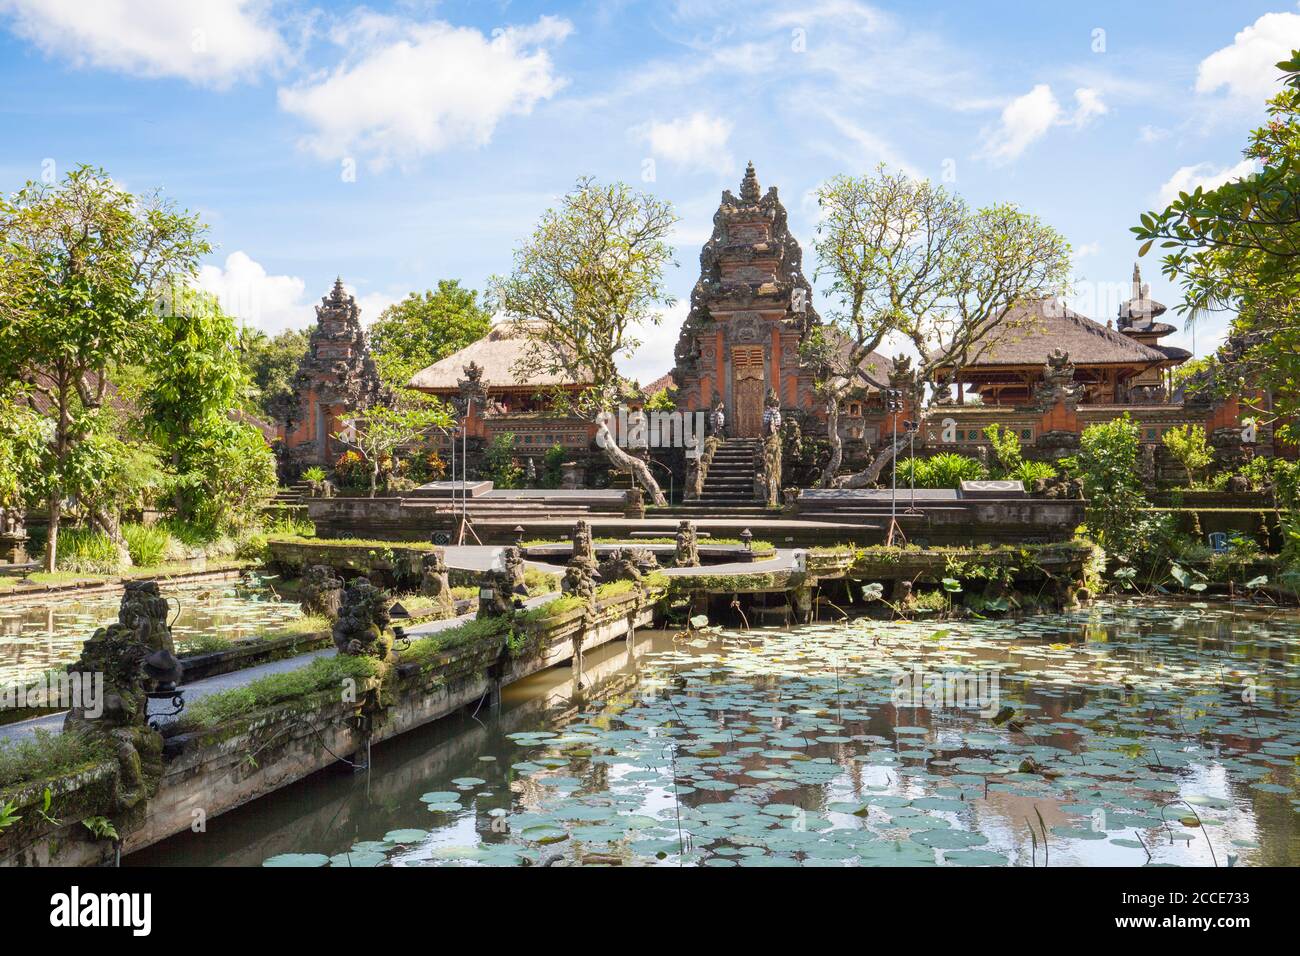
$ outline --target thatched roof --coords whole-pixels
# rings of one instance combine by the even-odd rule
[[[648,398],[668,389],[676,388],[675,379],[671,371],[661,376],[642,388],[643,394]]]
[[[486,336],[415,374],[409,382],[409,387],[425,391],[454,391],[458,389],[458,382],[465,378],[465,368],[472,362],[483,369],[483,385],[491,388],[545,387],[586,384],[575,381],[561,374],[540,373],[521,380],[515,375],[515,364],[528,347],[527,327],[536,323],[506,321],[495,324]]]
[[[1064,349],[1076,365],[1149,365],[1168,361],[1168,355],[1072,310],[1055,298],[1047,298],[1013,307],[1006,322],[993,333],[981,354],[968,363],[968,367],[983,368],[993,366],[1042,366],[1055,348]]]

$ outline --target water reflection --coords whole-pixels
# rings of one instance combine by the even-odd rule
[[[370,775],[328,772],[234,813],[208,821],[208,833],[177,838],[130,858],[132,863],[258,864],[269,858],[289,863],[348,865],[540,864],[707,865],[1294,865],[1300,858],[1295,767],[1300,748],[1296,703],[1300,616],[1225,606],[1112,604],[1075,614],[1011,623],[815,625],[790,631],[731,632],[686,643],[655,633],[589,653],[580,693],[568,668],[557,668],[509,688],[500,712],[464,713],[376,749]],[[899,706],[898,681],[918,667],[927,672],[997,675],[998,716],[956,706]]]
[[[116,620],[121,596],[115,594],[98,597],[62,598],[37,603],[0,605],[0,687],[16,685],[78,658],[82,645],[97,628]],[[272,601],[270,591],[236,589],[224,583],[194,588],[167,588],[165,593],[173,600],[174,634],[178,647],[182,649],[198,640],[215,635],[230,640],[277,628],[302,615],[296,603]]]

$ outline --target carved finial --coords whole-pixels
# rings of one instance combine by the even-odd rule
[[[1133,296],[1134,299],[1140,298],[1142,289],[1141,276],[1139,264],[1135,262],[1134,265],[1132,280]]]
[[[753,163],[750,161],[747,165],[746,171],[741,184],[741,199],[749,202],[755,202],[759,200],[760,196],[760,188]]]

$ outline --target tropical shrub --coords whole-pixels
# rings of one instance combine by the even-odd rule
[[[546,452],[543,459],[543,465],[540,483],[543,488],[553,489],[561,487],[563,477],[563,465],[568,457],[568,452],[564,447],[558,444],[553,444]]]
[[[1212,451],[1207,440],[1205,429],[1201,425],[1187,424],[1169,429],[1162,435],[1162,443],[1187,472],[1189,487],[1198,487],[1198,475],[1213,462]]]
[[[1021,481],[1027,489],[1031,489],[1036,480],[1051,480],[1058,476],[1057,469],[1047,462],[1031,461],[1023,461],[1003,476],[1008,479]]]
[[[153,567],[161,564],[167,559],[171,538],[164,526],[129,523],[122,526],[122,530],[133,565],[140,567]]]
[[[115,545],[103,532],[89,528],[72,526],[61,529],[57,542],[56,565],[59,569],[78,573],[111,574],[121,569],[121,556]]]
[[[351,490],[362,490],[368,488],[370,479],[370,469],[361,455],[354,451],[346,451],[335,462],[333,470],[336,482],[340,488]],[[385,472],[381,464],[381,479]]]
[[[914,480],[916,488],[957,488],[962,480],[980,480],[988,477],[987,469],[975,459],[955,453],[945,453],[926,459],[904,459],[897,462],[897,487],[910,487]],[[881,481],[888,482],[888,473],[883,473]]]
[[[924,485],[918,482],[918,487],[937,488],[958,488],[962,481],[987,479],[988,475],[987,469],[976,459],[954,453],[944,453],[928,459],[917,478],[925,477]]]
[[[1011,473],[1021,466],[1024,461],[1019,437],[1013,429],[995,423],[982,430],[989,442],[993,458],[993,477],[1001,479],[1013,477]]]
[[[1148,566],[1160,561],[1172,534],[1172,524],[1168,516],[1157,516],[1145,510],[1148,506],[1138,471],[1139,439],[1138,429],[1126,412],[1121,418],[1088,426],[1081,435],[1079,454],[1068,463],[1083,483],[1087,506],[1085,517],[1087,535],[1119,563]]]
[[[509,489],[521,487],[524,472],[514,455],[516,436],[512,433],[501,433],[496,436],[484,452],[481,471],[484,478],[493,481],[495,487]]]

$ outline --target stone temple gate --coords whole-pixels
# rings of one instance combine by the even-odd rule
[[[801,359],[800,347],[809,331],[820,322],[812,303],[812,287],[802,271],[802,251],[788,229],[786,212],[773,186],[762,194],[752,162],[746,170],[738,196],[725,189],[710,238],[701,251],[701,274],[691,294],[691,307],[676,347],[674,376],[680,409],[703,410],[723,401],[732,437],[755,438],[761,435],[764,400],[769,389],[776,391],[782,409],[819,413],[814,391],[814,370]]]

